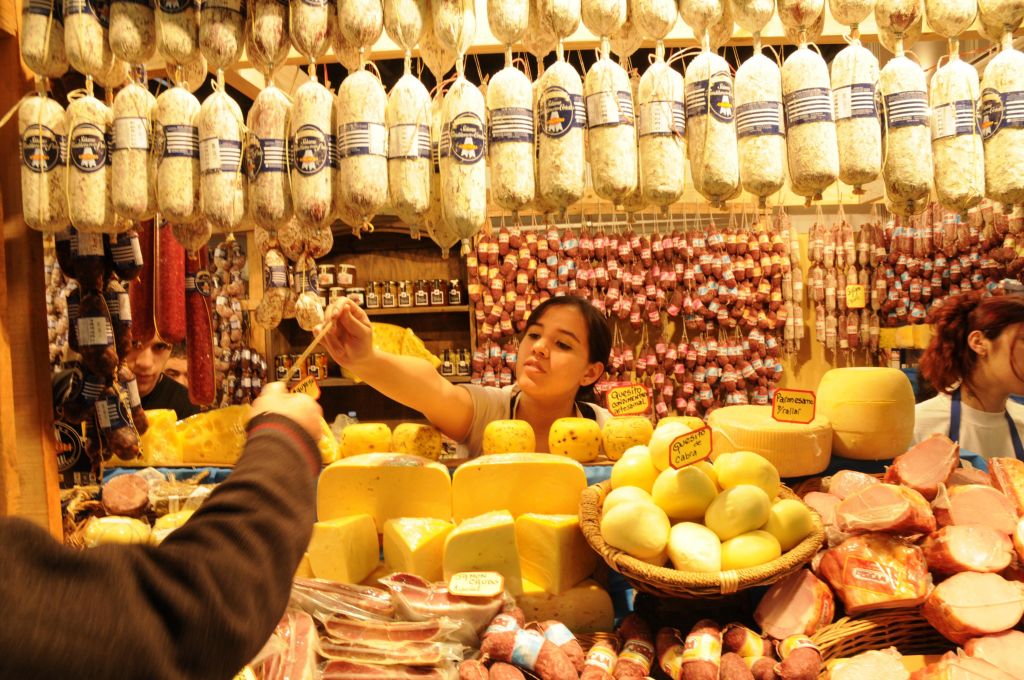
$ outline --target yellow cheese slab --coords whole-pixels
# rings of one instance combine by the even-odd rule
[[[372,516],[366,514],[359,514],[315,523],[307,553],[314,577],[342,583],[360,583],[375,569],[379,561],[379,547],[377,533]]]
[[[515,596],[521,592],[522,578],[516,541],[515,522],[509,511],[497,511],[466,519],[447,535],[444,546],[443,567],[443,576],[446,581],[455,573],[470,571],[492,571],[500,573],[505,578],[505,589]]]
[[[170,466],[181,465],[183,461],[183,454],[181,437],[177,430],[177,415],[173,409],[153,409],[146,411],[149,426],[145,434],[141,436],[140,446],[142,455],[139,459],[128,461],[119,461],[119,465],[127,467]]]
[[[246,427],[252,416],[252,407],[248,405],[226,407],[195,415],[179,422],[178,429],[182,444],[184,464],[201,465],[223,465],[236,463],[242,452],[246,439]]]
[[[522,586],[523,593],[515,598],[527,621],[542,621],[554,619],[560,621],[576,634],[585,634],[601,632],[612,632],[614,624],[614,609],[611,598],[607,591],[593,580],[586,580],[561,594],[548,593],[538,585],[524,579]]]
[[[537,453],[510,453],[487,455],[464,463],[457,468],[452,479],[452,496],[453,516],[456,521],[493,511],[508,510],[515,518],[526,513],[557,514],[577,514],[580,494],[587,484],[582,464],[564,457]]]
[[[363,585],[381,588],[382,586],[379,580],[393,573],[391,570],[387,569],[383,562],[380,562],[376,567],[360,584]]]
[[[523,578],[554,594],[562,593],[591,576],[596,564],[596,555],[580,531],[578,515],[548,515],[528,513],[517,517],[515,527]]]
[[[442,562],[446,537],[455,528],[452,523],[441,519],[425,518],[399,518],[386,521],[383,530],[383,545],[384,565],[391,572],[412,573],[430,581],[440,581],[443,577]]]
[[[310,563],[309,552],[303,554],[299,564],[294,575],[295,578],[315,578],[315,576]]]
[[[906,375],[898,369],[882,367],[849,367],[830,370],[823,375],[817,390],[817,411],[829,419],[833,430],[833,451],[839,456],[863,460],[885,460],[902,454],[909,448],[913,435],[915,412],[915,402],[912,385]]]
[[[712,459],[723,453],[738,451],[752,451],[768,459],[778,470],[781,477],[792,477],[818,474],[827,468],[831,458],[833,439],[832,425],[819,408],[813,421],[807,424],[780,422],[772,419],[772,406],[736,405],[717,409],[707,416],[707,424],[712,428]]]
[[[387,453],[359,455],[341,459],[326,467],[320,475],[317,491],[317,506],[318,520],[328,520],[348,515],[367,513],[372,516],[380,531],[387,520],[403,517],[426,517],[448,520],[452,518],[451,497],[451,480],[448,470],[442,465],[417,456]]]

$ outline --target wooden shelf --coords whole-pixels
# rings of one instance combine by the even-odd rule
[[[335,378],[331,377],[318,381],[318,385],[323,388],[367,386],[366,383],[360,382],[358,383],[350,379],[342,378]],[[454,384],[461,384],[468,383],[472,380],[470,376],[446,376],[447,379]]]
[[[469,305],[458,305],[456,306],[411,307],[393,308],[378,308],[365,310],[368,317],[411,315],[453,313],[468,313],[470,309]]]

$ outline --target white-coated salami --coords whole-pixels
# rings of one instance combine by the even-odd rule
[[[778,14],[783,25],[787,30],[797,34],[801,31],[810,31],[820,19],[824,12],[824,0],[778,0]],[[808,36],[807,40],[814,39]]]
[[[295,317],[301,329],[311,331],[324,320],[324,311],[319,292],[317,268],[315,261],[307,254],[300,258],[295,267],[296,289],[298,296],[295,303]]]
[[[205,59],[198,51],[195,59],[185,64],[173,64],[168,61],[167,68],[173,80],[174,85],[183,87],[191,93],[195,93],[204,83],[208,75],[207,63]]]
[[[476,29],[475,1],[471,0],[432,0],[432,15],[433,31],[436,38],[443,46],[457,55],[465,54],[472,44]]]
[[[440,158],[442,203],[445,218],[463,242],[463,250],[468,252],[471,240],[485,224],[487,215],[486,131],[485,127],[486,107],[483,95],[477,87],[461,76],[455,82],[445,95],[442,134],[439,151]]]
[[[429,94],[421,82],[408,72],[397,81],[388,96],[386,119],[388,142],[388,178],[390,203],[400,218],[409,225],[413,234],[418,234],[419,226],[429,210],[432,166],[431,157],[431,102]]]
[[[526,207],[534,198],[536,189],[534,163],[535,136],[532,82],[523,72],[509,65],[493,76],[489,81],[486,96],[488,116],[488,168],[490,175],[490,188],[492,200],[503,209],[516,212]]]
[[[584,132],[586,113],[583,98],[583,84],[579,75],[572,66],[564,61],[557,61],[545,71],[541,82],[536,114],[539,122],[537,184],[543,202],[555,209],[564,210],[582,198],[585,185],[585,155]]]
[[[877,0],[874,13],[880,41],[886,49],[899,56],[904,49],[911,47],[920,37],[923,23],[924,9],[922,0]]]
[[[20,43],[21,56],[30,70],[43,77],[58,78],[68,70],[68,63],[64,45],[65,31],[63,24],[63,0],[37,0],[23,3]]]
[[[441,82],[454,65],[455,61],[455,53],[443,44],[437,37],[434,31],[432,13],[430,19],[425,21],[423,32],[420,42],[420,53],[424,63],[433,74],[437,82]],[[434,0],[428,0],[428,7],[432,9]]]
[[[199,44],[199,36],[198,7],[194,0],[156,0],[155,12],[156,38],[156,47],[159,54],[169,61],[181,64],[192,62],[200,55]]]
[[[258,324],[269,329],[276,328],[280,323],[283,317],[286,304],[291,293],[288,282],[288,269],[287,262],[281,252],[272,247],[264,254],[264,267],[263,296],[255,312],[255,317]]]
[[[955,53],[948,62],[937,69],[931,80],[929,96],[931,112],[932,146],[934,162],[935,188],[939,203],[950,210],[964,212],[981,201],[985,187],[983,142],[977,123],[977,103],[980,93],[979,79],[975,66],[961,61]]]
[[[361,62],[360,47],[349,40],[337,25],[337,15],[335,13],[331,31],[331,39],[333,47],[334,56],[343,67],[350,73],[355,71],[361,68]],[[426,45],[422,43],[421,51],[425,63],[429,64],[427,55],[428,49]]]
[[[535,194],[532,206],[538,213],[547,214],[552,212],[558,207],[549,200],[545,199],[539,179],[541,175],[540,168],[540,147],[543,123],[540,113],[540,101],[543,90],[543,68],[541,73],[536,81],[532,82],[533,100],[533,106],[535,118],[535,138],[534,161]],[[543,66],[542,59],[539,65]]]
[[[242,164],[243,120],[240,108],[226,93],[221,90],[212,93],[202,104],[197,119],[199,139],[201,182],[201,212],[217,231],[230,232],[238,228],[245,216],[247,182]]]
[[[363,50],[368,50],[379,38],[383,31],[383,9],[379,0],[344,0],[338,3],[338,27],[348,41]]]
[[[537,0],[537,5],[543,20],[559,40],[563,40],[573,34],[579,26],[581,19],[581,0]]]
[[[986,196],[994,201],[1010,205],[1024,203],[1024,118],[1021,114],[1021,105],[1024,101],[1024,54],[1012,47],[1012,34],[1005,33],[1001,51],[986,65],[981,84],[981,123],[985,154]]]
[[[359,70],[347,76],[339,88],[336,103],[336,135],[339,164],[338,182],[334,189],[335,206],[343,220],[357,232],[368,225],[373,216],[386,204],[388,196],[387,156],[388,144],[386,122],[387,96],[378,78],[367,70]]]
[[[627,20],[619,30],[610,36],[610,43],[611,51],[621,59],[628,59],[641,45],[643,41],[643,37],[634,24],[630,10],[627,16]]]
[[[110,193],[110,180],[109,138],[112,115],[110,108],[93,96],[85,96],[71,102],[67,108],[68,152],[69,160],[67,178],[68,219],[77,230],[85,232],[100,232],[108,229],[113,222],[114,216]]]
[[[829,9],[835,21],[843,25],[852,26],[856,26],[862,22],[872,14],[874,8],[875,0],[829,0]]]
[[[685,76],[686,133],[687,149],[695,189],[717,206],[735,196],[740,190],[737,143],[734,110],[733,80],[726,60],[711,52],[703,51],[690,63]]]
[[[248,212],[256,226],[271,230],[280,229],[293,217],[288,161],[289,120],[291,112],[291,103],[285,94],[277,87],[271,86],[260,91],[248,112],[247,123],[249,133],[245,157],[248,183]]]
[[[234,65],[240,57],[246,42],[245,36],[246,22],[246,0],[203,0],[200,7],[199,42],[200,51],[207,60],[209,67],[215,71],[227,69]]]
[[[761,205],[765,206],[765,199],[779,190],[784,185],[786,169],[786,143],[782,100],[783,96],[781,71],[776,63],[758,51],[737,69],[735,81],[736,127],[738,143],[739,171],[741,183],[744,190],[761,199]]]
[[[431,19],[429,5],[427,0],[383,0],[382,4],[384,28],[390,39],[402,49],[408,52],[414,49],[422,37],[426,25]]]
[[[627,0],[581,0],[581,18],[584,25],[593,33],[598,36],[609,36],[621,28],[627,18]]]
[[[679,13],[682,19],[692,30],[698,41],[715,23],[720,21],[725,11],[725,0],[679,0]]]
[[[154,147],[153,121],[156,110],[156,99],[147,89],[137,83],[132,82],[117,93],[113,106],[113,146],[111,150],[112,200],[115,211],[123,218],[134,221],[151,218],[157,210],[156,191],[156,176],[159,157]]]
[[[1019,28],[1024,17],[1024,0],[978,0],[978,8],[980,13],[984,14],[988,23],[993,26],[1001,26],[1003,33],[1012,33]]]
[[[665,208],[679,199],[683,192],[686,160],[685,111],[683,100],[683,76],[662,60],[657,60],[646,70],[639,83],[637,102],[639,151],[639,185],[642,196],[657,206]]]
[[[107,17],[103,11],[97,14],[92,2],[88,0],[64,0],[64,41],[66,54],[69,65],[74,69],[85,75],[99,78],[110,72],[115,60],[115,56],[109,46]]]
[[[628,4],[627,18],[631,18],[633,25],[643,38],[657,40],[662,40],[671,32],[678,19],[678,6],[674,0],[633,0]]]
[[[155,54],[155,12],[153,4],[148,0],[114,0],[110,3],[109,26],[109,39],[111,48],[116,57],[130,64],[142,64]]]
[[[735,23],[745,30],[753,34],[758,34],[772,17],[775,7],[775,0],[729,0],[732,9],[732,13]]]
[[[310,61],[315,61],[321,58],[330,46],[330,30],[331,14],[335,12],[335,7],[326,0],[289,0],[290,18],[288,27],[292,44],[296,50]]]
[[[62,231],[67,225],[67,198],[66,189],[67,167],[67,142],[65,111],[57,102],[42,93],[25,99],[19,106],[18,124],[22,165],[21,172],[21,185],[23,214],[26,224],[31,228],[45,232]]]
[[[870,51],[862,46],[859,39],[855,39],[835,56],[831,66],[831,75],[838,147],[839,169],[839,178],[843,183],[853,186],[855,193],[861,193],[861,186],[875,180],[881,170],[881,126],[876,103],[876,95],[879,70],[878,61]]]
[[[487,14],[489,27],[493,35],[503,44],[510,45],[519,41],[526,33],[529,23],[531,7],[531,0],[487,0]]]
[[[919,65],[904,56],[896,56],[887,62],[880,72],[879,87],[884,129],[882,174],[887,196],[894,205],[909,204],[927,197],[932,187],[933,173],[929,123],[927,86],[924,73]]]
[[[793,191],[802,196],[820,200],[822,192],[837,179],[839,168],[836,129],[828,67],[818,53],[803,46],[784,60],[782,78],[789,172]]]
[[[444,216],[441,188],[440,145],[444,127],[444,100],[440,92],[431,100],[431,137],[432,159],[431,190],[430,188],[431,202],[426,221],[429,236],[438,245],[441,250],[443,258],[447,258],[451,247],[459,242],[459,236],[454,230]]]
[[[978,2],[974,0],[925,0],[925,9],[929,25],[934,31],[947,38],[955,38],[971,26],[977,14]]]
[[[289,4],[280,0],[249,0],[248,11],[248,29],[246,33],[246,48],[248,57],[256,68],[266,75],[272,73],[275,67],[283,63],[287,56],[291,43],[289,32]]]
[[[321,227],[332,212],[331,153],[333,146],[330,142],[335,101],[332,93],[316,80],[310,79],[300,85],[294,96],[290,114],[291,166],[291,186],[292,204],[296,220],[301,226]],[[362,137],[383,137],[383,131],[375,129],[364,133]],[[339,147],[345,149],[344,142]]]
[[[636,189],[638,181],[637,154],[637,144],[634,107],[630,80],[624,69],[605,55],[591,67],[586,76],[584,84],[584,98],[587,115],[588,139],[587,149],[593,187],[598,196],[618,204]]]
[[[710,25],[707,32],[708,44],[711,49],[715,50],[727,44],[733,34],[735,23],[732,12],[732,4],[726,0],[722,7],[723,11],[721,17],[715,22]]]
[[[536,57],[540,61],[555,48],[557,39],[540,10],[537,0],[530,0],[530,6],[527,31],[522,38],[522,43],[525,50]],[[543,63],[538,66],[543,73]]]

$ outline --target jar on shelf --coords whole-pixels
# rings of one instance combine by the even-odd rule
[[[451,279],[448,283],[447,300],[447,304],[453,306],[462,305],[462,291],[460,281],[457,279]]]
[[[398,283],[395,281],[382,281],[381,302],[381,308],[394,308],[397,306],[398,290]]]
[[[380,290],[380,283],[375,281],[371,281],[366,284],[365,307],[368,309],[379,309],[381,305]]]
[[[290,354],[290,360],[293,367],[297,363],[299,366],[297,371],[293,374],[292,381],[297,381],[307,377],[308,373],[307,366],[305,361],[300,361],[301,354]]]
[[[407,308],[412,306],[412,281],[399,281],[398,283],[397,306],[401,308]]]
[[[336,285],[344,287],[352,287],[356,280],[356,269],[355,265],[345,264],[338,264],[336,268],[336,272],[335,276],[336,280]]]
[[[328,290],[336,285],[335,273],[336,271],[335,265],[328,263],[322,263],[318,265],[319,271],[319,286],[321,290]]]
[[[430,288],[430,283],[426,280],[418,280],[414,283],[413,292],[413,306],[418,307],[429,306]]]
[[[345,295],[356,303],[359,307],[365,307],[366,303],[366,289],[361,287],[354,287],[345,289]]]
[[[446,305],[447,297],[447,285],[442,279],[437,279],[433,281],[430,292],[430,306],[442,306]]]
[[[333,304],[340,299],[345,297],[345,289],[338,286],[334,286],[329,289],[329,294],[328,303]]]
[[[277,381],[284,380],[293,364],[293,359],[292,355],[286,354],[280,354],[275,357],[275,373]]]

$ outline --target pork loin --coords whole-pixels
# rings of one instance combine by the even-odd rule
[[[1013,628],[1024,614],[1024,585],[1006,580],[999,574],[964,572],[952,576],[935,587],[925,600],[921,612],[931,625],[946,638],[958,644],[964,644],[968,639],[1002,632]]]
[[[765,594],[754,613],[754,618],[765,634],[780,641],[791,635],[812,635],[822,627],[831,623],[834,616],[834,598],[828,586],[807,569],[801,569],[774,584]]]
[[[928,503],[920,493],[907,487],[881,483],[865,487],[844,500],[836,508],[836,527],[841,531],[848,533],[860,533],[872,531],[902,535],[925,534],[933,532],[936,527],[936,520]]]
[[[1010,630],[1000,633],[968,640],[963,646],[965,652],[968,656],[983,659],[1008,674],[1016,678],[1024,678],[1024,636],[1024,632],[1016,630]]]
[[[830,493],[820,492],[809,492],[803,497],[803,501],[820,515],[823,523],[826,527],[835,523],[835,514],[836,508],[842,500],[837,496]]]
[[[995,487],[1013,502],[1018,515],[1024,514],[1024,462],[1013,458],[993,458],[989,460],[990,475]]]
[[[1013,546],[1008,536],[990,527],[982,525],[952,525],[943,528],[927,537],[922,546],[929,569],[940,574],[952,574],[967,571],[998,573],[1008,567],[1013,557]]]
[[[887,470],[885,481],[902,484],[917,491],[929,500],[934,499],[938,492],[939,484],[945,484],[959,464],[959,445],[944,435],[933,434],[912,447],[905,453],[895,458],[892,465]]]
[[[992,487],[981,485],[964,485],[950,488],[945,495],[940,495],[933,504],[935,519],[940,526],[977,524],[989,526],[1006,535],[1012,534],[1017,526],[1017,513],[1012,503],[1003,493]]]
[[[867,487],[879,483],[879,479],[871,475],[856,471],[848,470],[842,470],[829,477],[826,481],[825,491],[838,497],[842,500]]]

